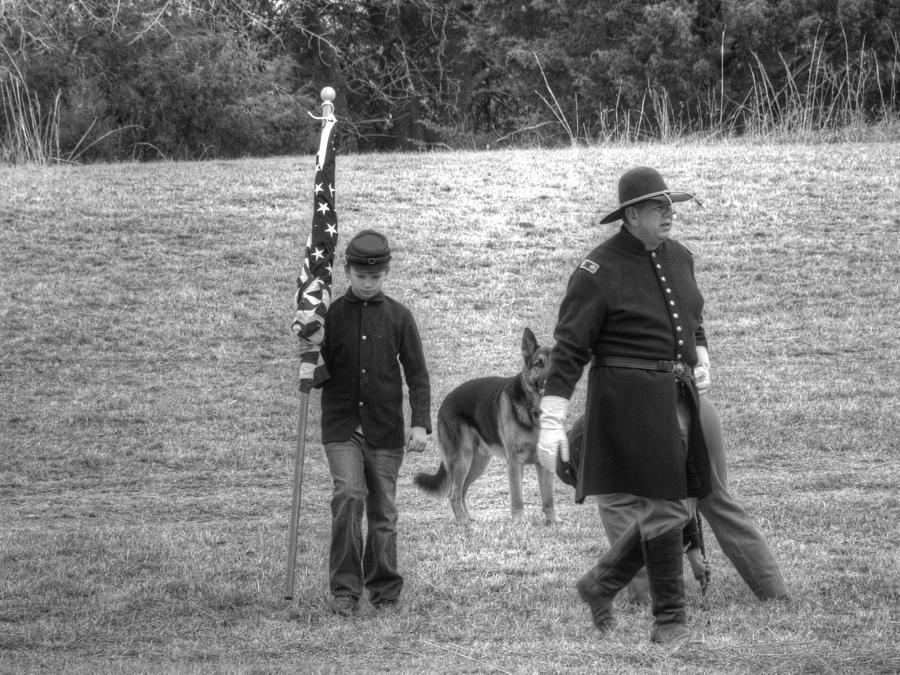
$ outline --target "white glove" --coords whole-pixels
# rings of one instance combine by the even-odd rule
[[[569,450],[565,424],[569,403],[568,399],[555,396],[544,396],[541,400],[540,431],[537,449],[538,461],[545,470],[555,473],[557,462],[557,455],[564,461],[569,461]]]
[[[698,361],[694,369],[694,382],[699,393],[704,393],[709,389],[711,384],[710,367],[710,361],[707,348],[702,346],[697,346],[696,350]]]

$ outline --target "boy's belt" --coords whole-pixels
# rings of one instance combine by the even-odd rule
[[[672,372],[678,375],[692,376],[692,368],[683,362],[667,360],[659,360],[639,359],[626,357],[606,356],[595,356],[592,361],[592,365],[604,367],[617,367],[638,369],[661,372]]]

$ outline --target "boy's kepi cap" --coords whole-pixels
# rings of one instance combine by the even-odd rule
[[[373,270],[385,267],[392,257],[389,242],[384,235],[374,230],[362,230],[352,238],[347,247],[345,255],[347,263],[365,267]]]

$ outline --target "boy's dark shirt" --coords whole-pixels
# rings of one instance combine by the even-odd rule
[[[395,448],[404,447],[403,382],[404,375],[409,391],[411,425],[425,428],[427,433],[431,433],[430,410],[430,382],[418,329],[411,313],[404,305],[381,293],[368,300],[361,300],[349,288],[346,294],[332,303],[326,316],[322,354],[330,376],[322,388],[322,443],[347,441],[360,426],[368,442],[374,447]]]

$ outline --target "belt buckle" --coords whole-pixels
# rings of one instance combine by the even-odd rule
[[[673,365],[673,371],[675,374],[680,376],[685,374],[687,371],[687,367],[685,363],[681,362],[675,362]]]

